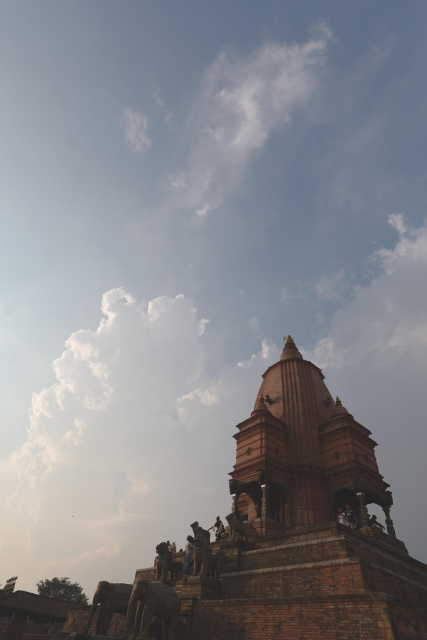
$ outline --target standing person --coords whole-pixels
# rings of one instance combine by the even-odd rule
[[[346,509],[345,514],[349,528],[354,529],[357,524],[357,519],[356,515],[354,511],[349,504],[346,504]]]
[[[194,547],[194,541],[193,536],[189,535],[187,538],[187,542],[185,546],[185,557],[184,566],[182,572],[183,577],[184,575],[184,580],[186,580],[188,573],[189,567],[192,559]]]
[[[166,543],[169,551],[171,550],[171,544],[169,540],[168,539]]]
[[[169,550],[173,553],[177,552],[176,551],[176,546],[175,542],[172,542],[171,546],[170,544],[170,548]]]
[[[209,532],[212,529],[216,528],[215,536],[217,540],[221,539],[221,537],[224,533],[225,529],[223,524],[220,518],[220,516],[217,516],[216,520],[213,526],[208,529]]]
[[[338,507],[337,518],[337,522],[343,525],[347,526],[347,519],[345,514],[340,507],[339,509]]]

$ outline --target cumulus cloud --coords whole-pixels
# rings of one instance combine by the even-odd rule
[[[123,289],[117,288],[104,294],[101,305],[103,316],[96,330],[78,330],[67,340],[63,354],[53,363],[55,383],[33,395],[27,439],[2,468],[2,474],[8,482],[1,483],[0,494],[6,505],[2,512],[1,552],[5,574],[22,575],[21,588],[33,589],[37,580],[65,572],[91,590],[99,579],[132,582],[136,568],[152,565],[156,544],[163,539],[174,539],[183,546],[191,522],[198,518],[207,527],[216,514],[228,509],[228,474],[234,461],[233,425],[248,415],[273,346],[264,344],[260,353],[251,357],[250,366],[227,368],[212,380],[204,375],[205,350],[203,336],[208,320],[199,317],[192,303],[182,295],[157,297],[146,304],[137,301]],[[14,490],[7,490],[12,477],[18,478]]]
[[[397,530],[417,557],[425,560],[425,550],[421,548],[419,533],[426,525],[425,519],[418,507],[424,498],[423,494],[426,478],[424,457],[427,443],[425,425],[425,402],[427,347],[427,223],[416,229],[409,228],[401,214],[389,216],[389,223],[399,234],[394,248],[378,250],[374,255],[379,271],[369,284],[356,289],[353,300],[334,314],[329,331],[306,356],[323,368],[329,388],[338,394],[347,408],[359,421],[372,430],[374,439],[379,442],[378,453],[381,471],[387,481],[391,482],[396,504],[394,511],[397,522]]]
[[[147,134],[147,121],[143,114],[130,108],[125,108],[123,111],[122,117],[125,139],[127,145],[134,154],[141,155],[147,152],[152,147],[152,141]]]
[[[190,150],[190,158],[187,168],[179,173],[179,180],[173,175],[170,182],[178,192],[180,206],[191,210],[201,219],[220,206],[227,194],[240,183],[245,169],[251,159],[266,143],[272,132],[290,125],[294,113],[305,108],[318,88],[325,59],[327,43],[332,34],[324,26],[315,37],[303,44],[267,43],[248,55],[242,56],[230,53],[223,53],[209,66],[204,74],[200,91],[191,119],[191,124],[194,135]]]

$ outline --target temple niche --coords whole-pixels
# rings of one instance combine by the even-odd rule
[[[132,594],[130,584],[118,585],[132,604],[124,615],[114,603],[114,593],[105,581],[99,606],[97,593],[91,610],[71,611],[62,634],[63,640],[81,640],[100,632],[119,639],[133,633],[134,637],[176,640],[334,640],[427,640],[427,566],[411,557],[402,541],[397,538],[390,511],[393,501],[387,482],[379,472],[372,433],[346,410],[338,396],[334,401],[319,367],[303,358],[291,337],[287,336],[280,360],[266,370],[250,416],[236,426],[236,461],[228,481],[232,504],[223,519],[228,528],[214,541],[205,523],[192,522],[195,546],[193,562],[183,578],[184,553],[173,553],[164,542],[157,545],[155,566],[136,570]],[[383,508],[384,525],[368,515],[372,503]],[[108,579],[108,565],[101,579]],[[338,520],[339,509],[346,512]]]

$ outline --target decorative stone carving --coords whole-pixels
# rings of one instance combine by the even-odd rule
[[[156,546],[157,555],[155,560],[156,574],[156,580],[166,583],[168,578],[168,574],[170,571],[170,578],[173,583],[181,573],[183,568],[183,563],[179,561],[174,560],[172,554],[169,550],[166,542],[162,542]]]
[[[388,534],[393,537],[396,537],[396,534],[393,522],[391,518],[390,517],[390,507],[388,506],[384,506],[385,520]]]
[[[243,523],[239,520],[237,518],[235,513],[231,513],[225,517],[229,525],[230,530],[229,531],[229,539],[234,539],[236,532],[240,534],[243,539],[247,539],[246,538],[248,527],[246,523]]]
[[[229,482],[229,486],[230,494],[233,495],[238,494],[239,490],[239,486],[238,482],[234,479],[230,479]]]
[[[162,638],[165,640],[175,640],[176,633],[176,629],[179,619],[181,604],[180,598],[170,586],[163,584],[153,583],[140,579],[135,582],[130,598],[126,618],[124,637],[125,640],[132,634],[132,638],[136,640],[142,634],[147,633],[153,617],[162,618]]]
[[[196,521],[190,525],[192,529],[194,534],[194,539],[198,534],[204,535],[208,542],[210,543],[210,533],[209,531],[204,529],[199,525],[198,521]]]
[[[195,546],[193,554],[194,564],[194,576],[200,575],[200,580],[204,580],[208,573],[209,569],[213,564],[212,550],[210,544],[203,533],[199,533],[195,535],[194,542],[194,546]]]
[[[261,485],[262,492],[261,513],[261,517],[265,519],[266,517],[267,519],[268,507],[268,485],[266,484],[262,484],[264,485]]]
[[[360,526],[363,528],[368,527],[368,522],[369,518],[365,502],[365,494],[362,492],[357,492],[356,494],[359,502],[360,520]]]
[[[82,633],[87,634],[91,625],[96,610],[99,607],[95,630],[95,635],[107,636],[113,613],[118,613],[125,614],[127,609],[133,586],[132,584],[115,583],[111,583],[107,581],[100,581],[97,586],[93,599],[87,622],[85,627]]]

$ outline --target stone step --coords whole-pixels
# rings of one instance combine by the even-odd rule
[[[301,563],[326,561],[334,559],[346,558],[348,555],[344,536],[331,536],[316,539],[300,540],[277,545],[242,552],[239,569],[246,570],[287,565],[293,565]]]

